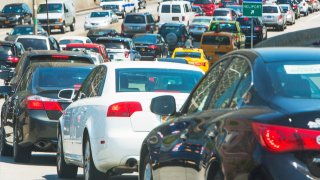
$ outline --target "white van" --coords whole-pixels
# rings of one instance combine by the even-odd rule
[[[192,10],[191,5],[189,1],[167,1],[165,2],[161,2],[158,8],[158,21],[159,21],[158,25],[159,27],[163,24],[169,22],[178,22],[182,23],[186,26],[188,26],[192,21],[195,16],[195,14]]]
[[[100,7],[105,10],[112,10],[114,11],[116,15],[121,16],[124,18],[126,14],[126,13],[137,12],[139,8],[139,1],[137,0],[100,0]]]
[[[75,26],[76,16],[75,6],[73,0],[48,0],[48,9],[49,25],[50,31],[54,29],[58,29],[62,32],[60,33],[65,33],[65,31],[66,27],[70,27],[70,30],[73,31],[75,30]],[[37,17],[38,23],[38,24],[47,30],[47,15],[46,4],[47,3],[43,2],[38,5]]]

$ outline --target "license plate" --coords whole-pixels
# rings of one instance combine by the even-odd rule
[[[145,51],[145,48],[141,48],[141,51]]]
[[[11,22],[7,20],[6,19],[5,24],[9,24]]]
[[[179,21],[179,17],[172,17],[172,21]]]
[[[57,26],[54,26],[55,29],[59,29],[61,27]]]
[[[198,27],[198,30],[202,30],[202,28],[200,27]]]
[[[133,25],[132,30],[139,30],[140,28],[141,27],[134,26]]]

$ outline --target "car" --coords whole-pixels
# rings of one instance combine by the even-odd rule
[[[243,10],[242,5],[232,5],[228,4],[227,3],[226,8],[232,9],[236,12],[238,17],[241,17],[243,14]]]
[[[286,14],[286,18],[287,18],[286,20],[288,24],[292,25],[295,24],[295,14],[293,10],[289,4],[279,4],[279,5]]]
[[[223,32],[229,32],[233,34],[236,44],[237,48],[240,49],[245,48],[246,37],[244,33],[243,33],[241,29],[240,24],[238,21],[212,21],[208,29],[208,31]]]
[[[89,43],[89,44],[93,42],[87,37],[83,36],[64,36],[60,38],[59,41],[60,48],[64,49],[63,50],[65,49],[67,44],[72,43],[82,43],[84,44]]]
[[[109,60],[112,61],[137,61],[141,60],[141,56],[139,52],[137,50],[131,38],[117,37],[101,37],[97,39],[96,43],[99,44],[103,44],[106,48],[108,55]]]
[[[228,5],[238,5],[238,4],[237,0],[220,0],[219,7],[220,8],[224,8]]]
[[[153,129],[144,140],[140,150],[139,173],[139,179],[155,179],[166,176],[166,180],[175,180],[179,177],[201,180],[212,179],[281,179],[306,180],[310,177],[319,178],[317,162],[313,160],[317,158],[320,146],[317,142],[319,124],[318,119],[319,109],[318,105],[319,89],[317,78],[320,73],[318,69],[309,68],[318,66],[320,54],[316,48],[287,48],[277,47],[234,51],[230,53],[214,65],[201,81],[196,86],[180,110],[174,109],[174,97],[166,96],[154,98],[150,107],[151,112],[161,115],[171,115],[168,119],[169,123],[162,124]],[[299,167],[304,167],[302,172]]]
[[[263,7],[262,19],[264,24],[268,27],[272,27],[276,29],[276,30],[283,31],[287,26],[287,19],[286,17],[287,15],[282,9],[279,5],[275,4],[264,4]]]
[[[100,53],[96,53],[96,52],[89,51],[90,52],[86,52],[91,56],[91,58],[93,61],[95,65],[99,65],[103,63],[104,61],[104,60]],[[87,51],[89,50],[85,50]]]
[[[227,8],[219,8],[215,10],[213,16],[213,20],[219,20],[230,21],[234,21],[238,16],[238,15],[233,9]]]
[[[145,0],[138,0],[139,2],[138,3],[139,5],[139,9],[143,9],[141,8],[146,9],[147,1]]]
[[[192,11],[195,12],[195,16],[205,16],[205,13],[200,6],[192,6]]]
[[[161,35],[157,34],[136,34],[132,39],[135,45],[136,49],[140,54],[141,56],[141,60],[155,60],[153,59],[158,58],[167,57],[169,54],[168,46],[167,44]]]
[[[183,58],[188,61],[188,64],[190,64],[200,68],[201,69],[205,72],[207,72],[209,68],[209,63],[205,54],[203,50],[202,49],[194,48],[175,48],[175,49],[172,54],[172,58]]]
[[[15,41],[17,37],[17,36],[22,35],[33,35],[34,31],[34,25],[17,25],[10,31],[12,32],[7,33],[7,35],[4,40],[7,41]],[[37,35],[49,36],[48,35],[48,33],[40,26],[38,26],[37,29]]]
[[[212,0],[194,0],[193,5],[196,6],[200,6],[205,13],[206,16],[213,16],[214,11],[220,7],[214,3],[216,2]]]
[[[101,0],[100,3],[100,7],[103,9],[109,9],[113,10],[116,14],[116,15],[120,16],[124,19],[127,13],[137,12],[137,11],[139,8],[139,0],[129,0],[131,1],[123,0]]]
[[[306,0],[306,2],[307,2],[309,6],[308,7],[309,13],[311,14],[316,11],[316,10],[318,7],[317,8],[316,3],[313,3],[318,0],[313,1],[315,0]]]
[[[139,33],[152,33],[156,30],[156,26],[155,21],[153,18],[152,14],[148,13],[129,13],[131,14],[127,14],[121,26],[121,31],[124,36],[127,36],[132,37],[134,34]]]
[[[304,16],[308,16],[309,14],[309,4],[304,0],[298,0],[299,4],[300,13],[304,15]]]
[[[88,31],[87,36],[93,43],[95,43],[97,38],[101,37],[112,36],[118,36],[118,32],[114,29],[108,28],[99,28],[97,29],[92,29]]]
[[[116,14],[111,10],[100,10],[98,11],[93,11],[89,13],[86,17],[84,25],[84,29],[87,30],[99,28],[102,28],[110,25],[110,24],[118,22],[118,18]]]
[[[191,39],[191,35],[188,32],[185,25],[184,24],[176,23],[166,23],[162,25],[159,30],[158,33],[159,34],[165,39],[166,43],[168,43],[169,51],[173,51],[176,47],[184,47],[188,39]]]
[[[0,41],[0,66],[2,66],[3,68],[0,69],[2,70],[4,69],[4,65],[6,70],[7,69],[12,70],[16,67],[16,65],[19,61],[25,50],[22,44],[18,42]]]
[[[0,25],[1,27],[14,26],[20,24],[20,25],[27,24],[25,23],[31,24],[32,20],[32,16],[33,16],[32,12],[26,3],[7,3],[3,8],[0,14]]]
[[[157,58],[156,61],[161,62],[170,62],[175,63],[188,64],[188,61],[186,59],[182,58]]]
[[[29,50],[60,50],[60,46],[56,39],[55,38],[51,36],[33,35],[21,35],[16,38],[15,42],[19,42],[23,45],[24,49]]]
[[[68,51],[80,51],[89,50],[87,51],[95,52],[101,54],[102,58],[103,58],[103,62],[107,62],[109,61],[107,52],[105,46],[101,44],[89,43],[69,43],[71,44],[67,44],[65,50]]]
[[[105,176],[115,175],[137,171],[137,166],[141,144],[144,138],[152,128],[162,123],[165,117],[156,116],[149,111],[150,103],[152,98],[161,95],[168,95],[170,94],[179,99],[177,105],[182,104],[186,97],[204,73],[200,69],[184,64],[176,64],[161,62],[143,62],[135,61],[133,62],[108,62],[96,67],[83,83],[73,103],[65,110],[65,114],[60,118],[58,128],[57,173],[60,178],[72,178],[76,176],[78,167],[86,167],[83,173],[85,179],[109,179]],[[73,97],[71,89],[59,91],[67,98]],[[86,109],[85,113],[82,112]]]
[[[67,27],[69,27],[70,31],[74,31],[75,29],[76,17],[76,12],[75,5],[73,1],[74,0],[52,0],[48,1],[45,1],[38,4],[37,15],[36,19],[37,19],[39,25],[41,25],[44,29],[50,33],[53,30],[59,30],[63,35],[65,32]]]
[[[92,65],[85,64],[55,63],[45,62],[47,63],[37,63],[30,65],[27,69],[15,91],[11,93],[10,86],[4,86],[9,88],[8,90],[1,93],[10,94],[10,99],[12,99],[12,103],[5,103],[6,106],[2,106],[1,117],[1,139],[2,148],[1,155],[12,154],[15,162],[20,162],[24,163],[30,161],[32,151],[55,152],[57,143],[57,126],[59,117],[62,115],[63,111],[70,103],[69,101],[59,98],[59,90],[67,88],[73,88],[80,85],[93,68]],[[5,115],[9,109],[13,109],[11,118]]]
[[[188,32],[191,34],[194,39],[198,39],[201,38],[202,34],[207,31],[210,24],[212,20],[212,17],[208,16],[202,16],[198,17],[195,17],[189,27]]]
[[[299,19],[301,15],[300,13],[300,9],[298,0],[277,0],[277,4],[289,4],[293,10],[295,14],[295,19]]]
[[[241,29],[244,34],[245,34],[246,38],[246,46],[249,47],[250,47],[251,43],[251,23],[253,20],[253,45],[254,45],[262,41],[267,39],[267,32],[268,32],[267,28],[263,23],[261,19],[262,18],[253,17],[253,19],[250,17],[240,17],[235,21],[238,21],[240,24]]]

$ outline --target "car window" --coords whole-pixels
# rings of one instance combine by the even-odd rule
[[[212,23],[212,25],[210,27],[210,31],[214,31],[218,30],[224,32],[238,33],[238,31],[235,23],[221,23],[217,22],[219,23]]]
[[[181,13],[181,6],[179,5],[172,5],[172,13]]]
[[[278,13],[278,8],[274,6],[263,6],[263,13]]]
[[[125,22],[123,23],[131,23],[142,24],[146,23],[145,16],[143,15],[127,15],[125,19]]]
[[[53,50],[58,50],[59,48],[55,40],[51,37],[47,38],[49,39],[50,45],[50,49]]]
[[[21,13],[22,9],[22,6],[20,5],[10,4],[12,5],[7,5],[3,8],[2,12],[5,13]]]
[[[199,19],[195,19],[191,22],[194,23],[198,23],[209,24],[211,20],[209,19],[203,19],[197,18]]]
[[[162,13],[170,13],[170,7],[172,6],[168,5],[162,5],[161,12]]]
[[[107,68],[104,66],[99,66],[99,67],[96,74],[95,72],[95,77],[93,77],[92,82],[91,82],[89,87],[90,91],[89,97],[92,97],[101,96],[103,89],[104,84],[107,71]]]
[[[48,4],[48,12],[47,10],[47,5],[45,4],[41,4],[38,6],[38,10],[37,13],[39,14],[43,14],[49,12],[47,13],[61,13],[62,11],[62,4],[60,3],[52,3]]]
[[[133,37],[133,39],[132,39],[134,43],[147,44],[155,44],[157,39],[157,37],[153,35],[140,35]]]
[[[42,39],[28,38],[19,38],[18,37],[17,42],[19,42],[23,45],[24,49],[28,49],[30,48],[34,50],[48,50],[49,48],[47,47],[47,43],[46,39]]]
[[[246,72],[243,75],[235,93],[232,99],[229,107],[232,108],[238,108],[242,106],[245,102],[243,101],[245,101],[244,97],[248,91],[251,86],[252,82],[252,79],[251,68],[247,68]]]
[[[25,50],[21,44],[19,43],[17,43],[16,46],[17,51],[18,55],[18,57],[21,57],[22,55],[25,51]]]
[[[76,99],[80,99],[90,97],[90,94],[93,94],[92,91],[93,90],[91,85],[94,78],[98,72],[100,68],[100,66],[99,66],[95,68],[91,71],[91,72],[86,78],[83,82],[81,87],[77,95]]]
[[[153,15],[147,15],[147,22],[149,23],[153,23],[154,21],[153,17],[151,16]]]
[[[243,75],[249,67],[248,61],[246,59],[238,57],[236,57],[232,59],[232,60],[226,71],[223,74],[223,76],[219,82],[213,95],[210,101],[209,108],[211,109],[215,109],[228,108],[232,97]]]
[[[229,13],[229,11],[223,10],[215,10],[213,16],[227,16]]]
[[[204,45],[230,45],[231,41],[230,42],[231,37],[229,36],[213,36],[205,35],[207,36],[203,36],[202,43]]]
[[[87,38],[86,43],[92,43],[92,42],[89,38],[88,40]]]
[[[90,16],[91,18],[100,17],[108,17],[109,16],[109,12],[91,12]]]
[[[106,48],[107,49],[130,49],[130,45],[128,41],[114,40],[101,40],[103,39],[99,40],[98,38],[97,43],[99,44],[103,44]]]
[[[195,0],[194,3],[195,4],[211,4],[212,3],[211,0]]]
[[[32,72],[30,69],[29,71],[25,71],[27,72],[19,79],[18,85],[16,89],[17,92],[22,91],[28,90],[27,89],[27,88],[32,78],[30,78],[30,77],[32,73]]]
[[[185,12],[189,12],[189,9],[187,4],[184,4],[184,6]]]
[[[175,52],[174,57],[190,58],[201,58],[201,53],[199,52]]]
[[[17,26],[9,33],[12,35],[32,35],[33,33],[33,27],[29,26],[31,27],[21,27]]]
[[[189,98],[186,106],[186,110],[182,110],[189,114],[190,113],[200,112],[204,110],[205,110],[208,99],[208,98],[213,91],[214,93],[215,88],[224,72],[225,72],[226,68],[230,61],[227,59],[225,59],[216,64],[215,65],[206,75],[202,80],[197,87],[190,96],[190,98]]]
[[[14,50],[13,46],[5,45],[0,45],[0,60],[6,60],[6,57],[13,55],[14,55]]]

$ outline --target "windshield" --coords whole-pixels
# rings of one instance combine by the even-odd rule
[[[52,3],[48,4],[48,12],[51,13],[62,13],[62,4],[52,4],[54,3],[50,4]],[[38,8],[38,12],[39,14],[43,13],[47,13],[47,11],[46,4],[40,4]]]
[[[285,13],[286,12],[288,11],[288,6],[281,6],[281,7]]]
[[[60,39],[59,44],[66,45],[64,44],[75,43],[85,43],[81,40],[73,39],[69,40],[71,39],[63,39],[65,40],[61,40]]]
[[[210,26],[210,31],[216,31],[216,30],[224,32],[238,33],[236,26],[236,24],[234,23],[224,23],[220,22],[222,23],[212,23],[211,28]],[[220,29],[217,29],[218,28]]]
[[[230,45],[230,38],[232,37],[226,36],[203,36],[202,44],[205,45]]]
[[[116,70],[116,91],[119,92],[169,92],[186,93],[190,93],[195,85],[203,75],[201,72],[195,71],[186,70],[168,69],[144,68],[138,69],[120,69]]]
[[[113,30],[109,29],[105,29],[107,30],[91,30],[88,32],[88,36],[90,36],[94,35],[95,36],[110,35],[114,34]]]
[[[239,22],[241,26],[251,26],[251,18],[246,17],[244,18],[237,18],[236,22],[237,20]],[[254,25],[257,25],[257,22],[255,22],[259,20],[257,19],[253,19]]]
[[[126,15],[125,22],[126,23],[131,23],[142,24],[146,23],[145,16],[143,15],[128,15],[127,17]]]
[[[150,44],[156,44],[157,42],[157,37],[153,35],[143,35],[141,36],[137,36],[133,38],[134,43]]]
[[[30,48],[34,50],[49,50],[49,46],[48,48],[46,39],[42,39],[26,38],[19,38],[18,37],[17,42],[20,42],[26,50]]]
[[[39,67],[41,68],[37,68],[36,72],[34,73],[32,81],[32,85],[33,89],[39,92],[40,91],[51,89],[57,89],[74,88],[75,85],[81,85],[84,80],[91,71],[93,67]]]
[[[2,11],[4,13],[20,13],[22,10],[22,6],[20,5],[8,5],[4,7]]]
[[[278,8],[273,6],[263,6],[263,13],[278,13]]]
[[[195,19],[191,22],[194,23],[207,24],[209,24],[211,20],[212,19]]]
[[[291,63],[286,62],[270,63],[267,67],[270,73],[272,83],[272,87],[275,94],[281,96],[298,99],[320,99],[320,63],[310,62],[301,61],[299,62],[289,62]]]
[[[2,57],[7,57],[11,55],[13,55],[14,50],[12,46],[2,45],[0,45],[0,61],[6,61],[6,59]]]
[[[105,45],[106,49],[130,49],[130,46],[128,41],[111,40],[98,40],[97,42],[98,44],[102,44]]]
[[[197,52],[175,52],[174,57],[190,58],[201,58],[201,53]]]
[[[93,18],[98,17],[105,17],[109,16],[109,12],[92,12],[90,15],[91,19],[93,16]]]

